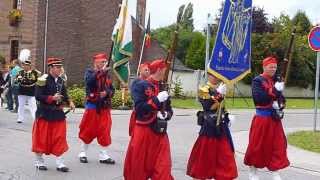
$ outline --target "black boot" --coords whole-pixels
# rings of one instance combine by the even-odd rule
[[[63,167],[59,167],[61,168],[57,167],[56,169],[57,171],[64,172],[69,172],[69,168],[65,166]]]
[[[87,157],[80,157],[79,160],[80,158],[80,163],[88,163]]]
[[[36,166],[37,169],[42,171],[46,171],[47,169],[47,167],[43,165],[39,165],[41,166]]]
[[[107,159],[98,161],[101,163],[104,164],[115,164],[115,161],[113,159],[109,158]]]

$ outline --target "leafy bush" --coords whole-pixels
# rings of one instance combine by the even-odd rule
[[[173,90],[173,94],[175,98],[179,98],[183,97],[183,91],[181,79],[180,79],[178,75],[175,79],[174,83],[173,81],[174,87],[171,89]]]
[[[117,108],[120,106],[122,106],[122,91],[120,90],[116,90],[114,95],[112,99],[112,108],[118,109]],[[125,106],[127,106],[131,108],[133,106],[133,102],[131,98],[131,96],[128,92],[127,97],[127,103],[126,101]]]
[[[82,107],[83,109],[85,102],[85,91],[84,87],[80,87],[80,86],[75,85],[71,87],[68,90],[69,97],[72,99],[76,107]],[[116,90],[113,98],[112,99],[112,108],[116,109],[120,106],[122,106],[122,97],[121,99],[122,94],[121,90]],[[133,103],[130,94],[127,95],[128,99],[126,104],[125,102],[125,106],[132,107]]]
[[[77,86],[75,85],[70,88],[69,88],[68,92],[69,96],[73,101],[76,107],[84,107],[85,99],[85,91],[83,87]]]

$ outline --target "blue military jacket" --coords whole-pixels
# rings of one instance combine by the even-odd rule
[[[38,102],[38,107],[36,113],[36,117],[39,118],[39,117],[43,118],[48,121],[63,120],[65,119],[65,115],[63,111],[63,104],[65,103],[69,103],[69,96],[68,96],[64,81],[61,77],[58,77],[56,81],[53,76],[45,74],[43,76],[39,77],[36,84],[35,93],[35,97]],[[64,96],[63,97],[62,101],[60,102],[55,101],[51,98],[57,93],[59,93]]]
[[[101,108],[111,108],[111,99],[113,96],[115,91],[113,86],[112,83],[111,77],[104,71],[95,71],[92,69],[87,69],[85,73],[86,96],[86,105],[85,105],[87,109],[95,109],[99,110]],[[103,92],[101,91],[105,91],[107,92],[107,96],[103,98],[100,97],[100,92]]]
[[[254,103],[257,109],[271,109],[273,101],[280,100],[283,104],[285,101],[285,99],[281,92],[276,90],[274,87],[275,80],[272,78],[262,74],[262,75],[257,76],[253,79],[252,84],[252,95]]]
[[[157,97],[157,96],[159,92],[159,82],[151,79],[147,80],[140,80],[142,79],[135,81],[132,85],[131,91],[131,95],[134,102],[134,106],[136,113],[136,119],[138,124],[150,124],[155,121],[157,114],[157,113],[162,107],[162,103],[160,103]],[[170,119],[173,113],[170,102],[170,99],[163,103],[166,103],[165,110],[168,114],[168,119]]]

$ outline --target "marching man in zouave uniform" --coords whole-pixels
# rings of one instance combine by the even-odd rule
[[[96,138],[98,143],[101,147],[99,158],[99,162],[103,164],[115,164],[115,161],[108,155],[106,151],[107,147],[111,144],[111,127],[112,123],[111,114],[111,99],[113,96],[115,91],[112,84],[112,80],[108,73],[108,66],[107,68],[108,61],[107,57],[105,53],[101,53],[93,56],[93,61],[94,67],[86,70],[85,75],[86,96],[85,111],[79,127],[80,128],[79,137],[82,142],[82,147],[81,151],[78,155],[81,163],[88,163],[87,154],[88,148],[90,143]]]
[[[173,180],[171,173],[172,164],[171,159],[169,139],[166,131],[167,127],[167,122],[171,119],[173,112],[170,103],[168,92],[164,90],[160,90],[160,81],[163,79],[167,65],[164,60],[159,59],[152,62],[149,66],[151,75],[147,80],[140,80],[132,86],[131,93],[134,103],[134,108],[136,112],[135,117],[135,125],[133,129],[133,135],[129,143],[125,159],[124,170],[124,180],[146,180],[150,178],[153,180]]]
[[[69,168],[64,164],[62,156],[68,149],[68,146],[66,138],[67,125],[66,122],[66,116],[63,110],[64,103],[65,104],[69,105],[71,110],[75,109],[74,103],[70,100],[68,96],[67,91],[64,80],[60,77],[62,69],[62,59],[56,58],[48,58],[48,62],[49,74],[45,74],[38,79],[36,89],[36,98],[38,102],[38,108],[36,114],[36,120],[34,121],[32,135],[32,152],[34,152],[36,156],[35,166],[40,170],[47,170],[47,166],[46,166],[44,161],[43,154],[56,156],[57,171],[68,172]]]
[[[149,63],[144,63],[140,65],[139,72],[139,77],[135,79],[132,83],[131,87],[134,87],[136,83],[137,83],[141,80],[146,80],[150,75]],[[129,136],[132,136],[133,130],[135,123],[136,112],[133,108],[133,110],[130,117],[129,126]]]
[[[265,167],[271,171],[273,176],[273,180],[281,180],[278,170],[288,167],[290,163],[287,156],[287,143],[286,138],[282,124],[279,103],[285,104],[285,100],[282,92],[284,89],[284,83],[275,81],[275,75],[277,68],[277,59],[273,57],[268,57],[263,60],[263,73],[254,78],[252,82],[252,95],[256,109],[256,113],[252,121],[249,136],[249,142],[243,163],[250,167],[249,178],[251,180],[258,180],[257,168],[265,168]],[[284,108],[283,104],[282,108]]]

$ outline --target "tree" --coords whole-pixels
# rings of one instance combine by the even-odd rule
[[[174,83],[173,81],[174,86],[172,90],[173,90],[173,93],[175,98],[179,98],[183,97],[183,89],[181,79],[180,80],[179,76],[176,76]]]
[[[299,10],[296,14],[292,20],[293,24],[295,24],[297,27],[297,33],[304,35],[308,34],[309,33],[312,26],[312,25],[309,19],[304,11]]]
[[[292,23],[289,16],[287,14],[281,13],[281,15],[277,18],[273,18],[272,23],[273,32],[278,33],[287,33],[291,34],[292,24]]]
[[[266,57],[272,55],[276,56],[279,61],[283,59],[287,50],[290,37],[291,33],[287,33],[292,29],[283,26],[282,29],[285,31],[274,33],[266,33],[262,34],[252,33],[252,57],[251,66],[252,73],[245,77],[243,81],[248,84],[252,83],[251,82],[253,77],[254,77],[262,72],[262,60]],[[289,76],[287,84],[289,86],[297,86],[301,87],[306,88],[311,84],[313,84],[315,77],[315,63],[316,55],[311,50],[308,46],[307,39],[307,35],[296,34],[294,42],[294,47],[292,57],[292,61],[289,73]],[[291,26],[289,22],[286,26]],[[281,22],[277,25],[282,24]]]
[[[211,31],[212,31],[211,34],[215,34],[218,30],[219,25],[221,17],[223,13],[224,3],[224,1],[221,1],[220,8],[219,7],[218,12],[215,16],[214,23],[212,24]]]
[[[309,48],[308,43],[308,39],[307,35],[296,35],[295,42],[295,47],[293,51],[292,61],[292,65],[289,73],[288,84],[288,85],[295,86],[299,86],[305,88],[307,88],[310,84],[313,85],[315,81],[316,64],[316,53],[315,53]]]
[[[176,57],[179,59],[184,63],[187,50],[193,38],[195,33],[185,29],[180,29],[179,32],[179,40],[177,46],[176,53]],[[159,28],[153,31],[151,36],[158,40],[162,47],[168,50],[171,44],[172,37],[172,33],[174,30],[174,25],[170,25],[170,26]]]
[[[156,39],[161,45],[163,48],[168,49],[170,48],[171,42],[172,33],[174,30],[175,25],[173,24],[168,26],[159,28],[152,31],[152,37]]]
[[[271,23],[268,22],[267,14],[265,12],[263,8],[255,7],[253,7],[252,12],[252,32],[255,33],[260,33],[272,32],[272,27]]]
[[[191,33],[194,29],[193,20],[193,4],[191,3],[189,3],[185,9],[182,17],[181,26],[180,28],[186,30],[191,31]]]
[[[221,1],[220,8],[219,7],[218,12],[215,17],[214,22],[215,24],[219,25],[220,20],[223,13],[224,3],[225,5],[224,1]]]
[[[205,39],[204,35],[199,32],[196,32],[187,51],[185,63],[187,66],[193,69],[204,69],[205,59]]]
[[[193,32],[194,28],[193,21],[192,15],[193,17],[193,4],[189,3],[185,9],[185,5],[180,6],[178,15],[178,19],[181,15],[181,19],[179,31],[179,40],[177,46],[176,53],[176,57],[178,58],[184,63],[186,52],[190,44],[193,37]],[[172,38],[172,34],[175,30],[175,25],[177,24],[173,24],[166,27],[161,28],[157,29],[152,32],[152,36],[156,38],[165,49],[169,49],[171,44]]]

